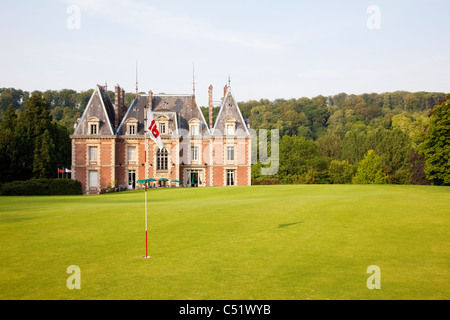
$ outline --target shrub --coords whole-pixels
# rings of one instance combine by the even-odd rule
[[[8,183],[3,184],[0,191],[0,195],[7,196],[20,196],[43,195],[82,195],[81,183],[77,180],[65,179],[32,179],[25,181],[16,181]]]
[[[81,195],[82,193],[81,182],[77,180],[65,179],[50,179],[49,182],[49,195]]]
[[[257,178],[253,179],[253,185],[271,185],[280,184],[280,183],[279,179],[275,178],[263,177],[259,177],[261,178]]]

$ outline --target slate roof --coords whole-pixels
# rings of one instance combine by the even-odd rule
[[[89,119],[94,117],[98,119],[100,123],[98,130],[98,135],[103,136],[109,136],[114,135],[114,108],[110,100],[108,95],[105,90],[101,86],[97,86],[92,95],[91,98],[86,107],[81,118],[76,127],[73,135],[90,135],[89,130],[88,123]]]
[[[189,131],[189,121],[192,119],[198,119],[200,122],[202,134],[207,134],[209,130],[200,108],[196,104],[194,95],[184,95],[154,94],[152,100],[152,111],[155,119],[162,115],[168,117],[170,121],[171,130],[179,133],[181,129]],[[129,108],[116,133],[118,135],[124,135],[126,130],[125,125],[128,119],[133,118],[138,120],[139,125],[137,131],[137,135],[144,135],[144,118],[145,108],[148,104],[149,95],[138,95]]]
[[[155,119],[162,115],[166,116],[169,120],[169,126],[171,130],[177,134],[181,134],[181,130],[189,131],[189,121],[193,119],[198,119],[200,123],[200,131],[202,135],[208,135],[212,132],[216,135],[220,133],[225,134],[225,123],[230,117],[236,120],[236,136],[243,136],[249,135],[249,131],[240,111],[230,87],[228,87],[213,129],[208,128],[208,125],[202,113],[195,100],[195,95],[191,94],[182,95],[170,94],[154,94],[152,97],[152,109]],[[114,106],[104,88],[97,85],[89,101],[83,114],[74,131],[74,136],[89,135],[89,131],[88,122],[90,118],[95,117],[99,119],[100,125],[97,135],[104,136],[110,136],[115,135],[122,136],[126,134],[126,122],[130,119],[136,119],[138,123],[138,127],[136,133],[137,136],[143,136],[145,129],[145,109],[148,104],[149,95],[137,95],[129,107],[118,128],[114,130],[115,117]]]
[[[225,123],[228,119],[232,118],[236,121],[235,134],[237,136],[244,136],[249,135],[249,131],[245,121],[238,106],[237,102],[232,92],[230,87],[228,85],[226,93],[221,105],[212,133],[214,135],[220,134],[225,135]]]

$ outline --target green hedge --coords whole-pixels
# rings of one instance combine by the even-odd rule
[[[258,178],[254,178],[252,182],[252,185],[273,185],[280,184],[280,180],[278,178],[266,177],[260,177]]]
[[[17,181],[6,183],[2,185],[0,191],[0,195],[7,196],[20,196],[43,195],[82,195],[81,183],[77,180],[65,179],[33,179],[26,181]]]

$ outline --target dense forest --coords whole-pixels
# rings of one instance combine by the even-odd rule
[[[448,124],[433,120],[433,107],[440,105],[440,117],[448,117],[448,103],[445,93],[396,91],[391,93],[350,95],[343,93],[332,96],[319,96],[311,98],[265,100],[240,102],[239,106],[244,118],[249,120],[252,129],[278,129],[280,134],[279,170],[275,176],[261,176],[261,163],[254,164],[252,170],[253,184],[284,183],[381,183],[404,184],[449,184],[448,159],[435,171],[431,170],[434,153],[430,150],[436,147],[431,138],[435,134],[434,138],[444,142],[445,147],[450,145]],[[37,177],[52,177],[57,175],[56,167],[70,166],[70,135],[73,131],[73,125],[82,114],[94,90],[78,92],[69,89],[28,92],[12,88],[0,88],[0,182]],[[129,106],[134,98],[134,93],[126,93],[125,105]],[[439,123],[440,131],[430,127],[430,123]],[[208,120],[208,107],[201,107],[203,113]],[[114,91],[107,92],[114,102]],[[214,110],[214,118],[218,113],[218,106]]]

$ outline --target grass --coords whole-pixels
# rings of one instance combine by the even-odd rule
[[[278,299],[290,300],[319,299],[450,299],[450,232],[450,189],[446,187],[378,185],[297,185],[293,186],[262,186],[227,188],[174,188],[149,191],[149,253],[152,259],[145,259],[144,194],[140,191],[94,196],[16,197],[0,197],[0,299],[205,299]],[[66,285],[67,267],[77,265],[81,270],[81,290],[69,290]],[[366,271],[369,265],[378,265],[381,271],[381,290],[369,290],[365,284],[369,275]]]

